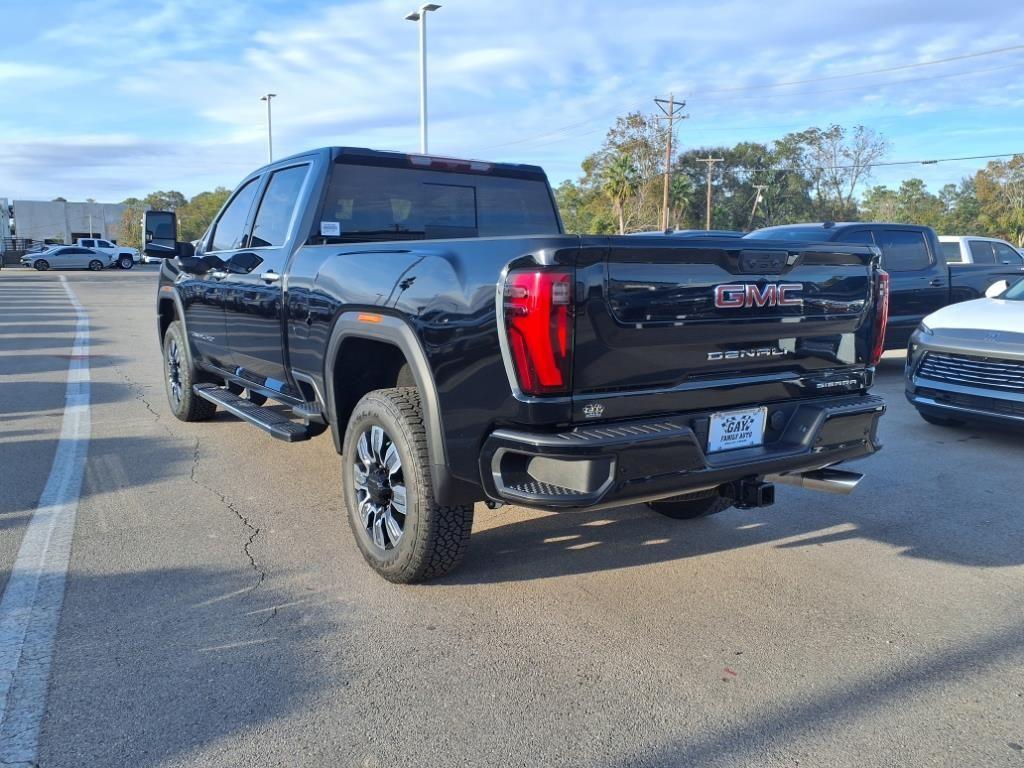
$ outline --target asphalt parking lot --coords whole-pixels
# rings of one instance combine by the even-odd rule
[[[89,377],[87,449],[64,591],[45,693],[17,700],[39,729],[24,728],[0,748],[0,761],[17,764],[34,739],[40,766],[673,766],[1024,766],[1024,505],[1021,501],[1024,435],[988,428],[943,429],[924,423],[903,400],[901,355],[886,356],[876,389],[890,404],[881,429],[885,450],[857,466],[868,477],[850,498],[779,487],[776,507],[679,523],[638,508],[559,516],[510,506],[494,512],[478,504],[470,555],[455,575],[420,587],[395,587],[368,570],[352,541],[340,505],[338,458],[328,437],[289,447],[225,415],[200,425],[176,422],[166,407],[153,314],[156,269],[143,266],[129,272],[61,273],[88,315],[89,347],[83,354],[72,349],[78,316],[59,274],[9,268],[0,272],[0,589],[8,582],[61,444],[69,365],[85,359]]]

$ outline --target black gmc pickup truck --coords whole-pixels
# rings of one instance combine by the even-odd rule
[[[175,242],[173,213],[146,213],[146,249],[176,256],[163,262],[156,305],[167,392],[174,415],[187,422],[209,418],[218,406],[287,442],[330,431],[342,460],[341,481],[350,524],[367,563],[390,581],[413,582],[444,574],[456,565],[467,548],[475,502],[516,503],[553,510],[594,508],[640,502],[675,519],[773,503],[775,482],[848,493],[862,476],[833,466],[877,451],[876,427],[885,403],[869,393],[886,326],[888,280],[872,247],[842,244],[808,246],[723,238],[566,236],[545,174],[538,167],[465,161],[349,148],[327,148],[277,161],[246,176],[197,246]]]
[[[950,304],[985,297],[987,291],[993,284],[1004,280],[1010,283],[1024,275],[1024,268],[1018,264],[967,264],[947,263],[935,230],[926,226],[890,223],[863,222],[827,223],[784,225],[756,230],[745,236],[749,239],[798,242],[828,242],[873,245],[879,248],[881,255],[881,267],[891,276],[890,297],[890,314],[885,349],[906,348],[910,338],[924,317]]]

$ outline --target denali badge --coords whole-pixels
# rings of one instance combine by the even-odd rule
[[[599,403],[591,403],[584,406],[583,411],[586,418],[598,418],[603,415],[604,410],[604,406]]]
[[[779,284],[769,283],[762,286],[754,284],[731,284],[715,286],[715,308],[728,309],[760,307],[791,306],[802,306],[802,299],[795,294],[802,290],[802,284]]]
[[[855,379],[849,379],[845,380],[841,380],[824,382],[818,382],[814,385],[818,389],[837,388],[842,387],[846,388],[859,386],[860,382]]]
[[[707,360],[711,361],[734,360],[752,358],[767,358],[783,356],[788,352],[777,347],[767,347],[765,348],[758,348],[738,350],[732,350],[711,352],[707,353]]]

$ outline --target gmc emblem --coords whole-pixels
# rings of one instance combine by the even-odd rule
[[[755,284],[732,284],[715,286],[715,307],[721,309],[732,309],[757,307],[802,306],[802,298],[794,295],[803,289],[802,284],[779,284],[769,283],[761,287]]]

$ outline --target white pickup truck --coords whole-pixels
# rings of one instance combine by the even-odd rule
[[[120,246],[106,239],[90,238],[80,238],[75,241],[75,245],[107,254],[111,257],[112,263],[123,269],[130,269],[141,260],[140,252],[134,248]]]

